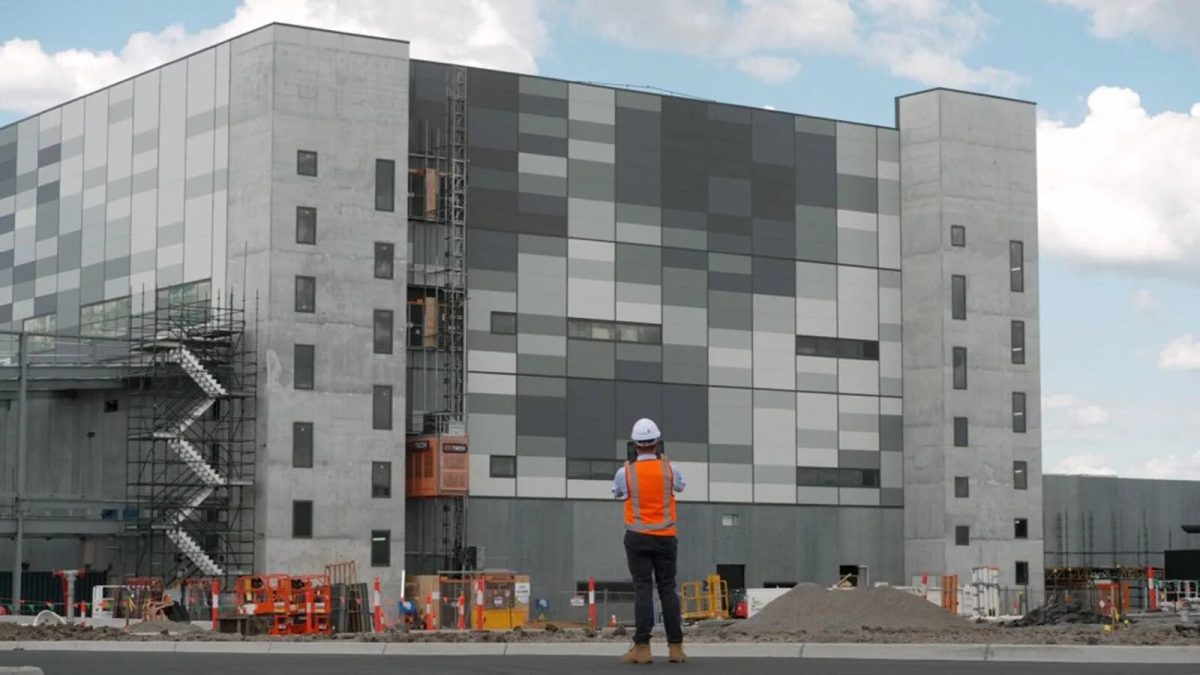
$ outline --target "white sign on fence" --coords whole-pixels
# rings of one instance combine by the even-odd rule
[[[570,599],[570,605],[573,607],[583,607],[586,603],[586,599],[581,595],[573,595]]]
[[[517,582],[515,585],[515,595],[518,603],[523,604],[528,604],[530,597],[530,584],[527,582]]]

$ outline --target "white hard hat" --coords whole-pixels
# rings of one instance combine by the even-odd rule
[[[646,418],[641,418],[633,426],[631,435],[631,439],[636,442],[648,442],[658,440],[661,435],[660,430],[653,420]]]

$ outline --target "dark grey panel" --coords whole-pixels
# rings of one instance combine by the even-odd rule
[[[707,110],[709,119],[713,121],[729,123],[740,125],[749,125],[752,119],[750,110],[744,107],[717,103],[709,103]]]
[[[662,365],[660,361],[652,362],[623,360],[619,358],[615,362],[615,378],[622,380],[657,382],[662,382]]]
[[[794,163],[794,152],[793,147],[795,123],[793,116],[764,110],[754,110],[752,118],[752,160],[757,163],[791,167]]]
[[[133,136],[132,149],[134,155],[153,150],[158,148],[160,131],[157,129],[152,129],[137,133]]]
[[[12,320],[12,304],[4,304],[0,306],[0,325],[3,325],[7,329]]]
[[[756,217],[790,221],[794,218],[795,196],[795,179],[793,170],[789,167],[781,167],[761,165],[754,165],[752,172],[752,193],[751,214]]]
[[[82,234],[79,230],[72,232],[60,235],[57,242],[57,251],[59,262],[59,266],[61,270],[77,269],[80,265],[81,255],[81,238]]]
[[[12,284],[13,292],[13,301],[17,302],[34,299],[36,289],[34,280],[25,282]]]
[[[17,265],[13,268],[13,275],[12,284],[34,281],[36,277],[36,266],[34,262],[25,263]]]
[[[38,164],[39,168],[57,163],[61,160],[61,144],[56,143],[45,148],[40,149],[38,153]]]
[[[519,314],[517,325],[520,333],[525,334],[565,337],[566,333],[567,320],[565,316],[559,316]]]
[[[568,133],[571,138],[575,139],[607,144],[615,144],[615,130],[612,125],[580,120],[569,120],[568,127]]]
[[[610,431],[616,439],[628,439],[634,423],[639,419],[645,417],[658,421],[662,420],[662,385],[655,383],[638,383],[617,381],[616,386],[616,415],[610,423]]]
[[[521,217],[517,209],[517,193],[512,191],[487,189],[475,187],[468,187],[468,200],[471,206],[471,213],[472,231],[478,226],[513,232],[517,231],[521,221]]]
[[[16,189],[17,193],[34,190],[37,186],[37,172],[34,171],[23,174],[17,176]]]
[[[528,94],[519,94],[519,112],[537,114],[554,117],[567,118],[569,109],[567,99],[541,96]]]
[[[56,200],[46,203],[38,204],[36,211],[36,228],[35,235],[37,242],[54,237],[58,232],[60,208],[60,202]]]
[[[15,226],[15,214],[9,214],[7,215],[0,216],[0,234],[5,234],[13,231]]]
[[[684,269],[707,270],[707,252],[669,247],[662,247],[662,265],[665,267],[671,267]]]
[[[753,261],[753,291],[757,294],[764,294],[795,297],[795,262],[790,259],[755,257]]]
[[[519,134],[518,141],[518,146],[521,152],[562,157],[567,156],[568,142],[566,138],[559,138],[534,134]],[[471,171],[471,181],[475,181],[475,172]]]
[[[748,294],[753,292],[753,280],[751,275],[747,275],[718,272],[709,272],[708,277],[708,288],[711,290],[744,293]]]
[[[662,200],[662,172],[657,168],[645,168],[634,166],[625,166],[618,161],[615,177],[615,199],[623,203],[653,206],[658,206]]]
[[[902,507],[904,504],[903,490],[899,488],[884,488],[880,490],[880,506],[887,507]]]
[[[517,149],[518,124],[518,117],[515,110],[498,110],[481,107],[471,107],[468,116],[468,130],[471,147],[475,147],[514,151]]]
[[[782,220],[770,220],[756,217],[753,221],[753,251],[754,255],[782,257],[793,259],[796,251],[796,227],[792,219]]]
[[[468,89],[472,104],[502,110],[516,111],[518,107],[518,75],[494,71],[474,69],[468,69]],[[441,96],[445,96],[444,81]]]
[[[518,209],[520,213],[520,221],[516,231],[527,234],[535,234],[549,236],[567,236],[567,200],[562,197],[557,197],[527,193],[519,193],[517,197]]]
[[[616,400],[615,388],[613,381],[569,378],[567,384],[567,457],[612,458],[614,453],[614,438],[612,426],[615,412]]]
[[[801,204],[833,208],[837,206],[836,138],[832,136],[796,133],[795,148],[796,203]]]
[[[7,178],[0,176],[0,199],[4,199],[13,196],[16,191],[16,178],[15,176]]]
[[[801,260],[824,262],[837,262],[837,236],[836,213],[833,209],[798,207],[796,227],[796,257]]]
[[[115,259],[106,261],[104,265],[105,276],[106,280],[111,280],[129,276],[130,264],[130,260],[129,256],[123,256]]]
[[[0,166],[2,166],[6,163],[13,162],[13,170],[12,175],[15,175],[15,161],[18,154],[17,144],[15,141],[10,143],[0,143]],[[4,175],[2,172],[0,175]]]
[[[878,181],[873,178],[842,174],[838,174],[837,179],[838,186],[837,199],[838,209],[868,212],[878,212]]]
[[[550,436],[561,437],[565,436],[566,430],[565,420],[566,416],[566,399],[556,397],[534,396],[517,396],[517,434],[528,436]]]
[[[35,298],[34,305],[34,316],[40,316],[57,312],[57,295],[49,295]]]
[[[704,443],[708,441],[708,388],[704,386],[697,386],[673,384],[665,384],[662,389],[663,418],[660,426],[668,440]]]
[[[880,415],[879,420],[879,446],[881,451],[896,451],[898,452],[903,450],[903,417],[895,415]]]
[[[186,135],[189,137],[210,131],[214,128],[214,111],[210,110],[190,116],[186,119]]]
[[[40,258],[35,262],[36,272],[36,278],[40,279],[48,277],[57,273],[58,269],[57,260],[57,256],[47,256],[49,257]]]
[[[467,238],[467,258],[469,267],[509,272],[517,272],[517,236],[514,234],[472,227]]]
[[[879,452],[847,450],[839,450],[839,468],[846,468],[871,469],[877,469],[880,467]]]
[[[753,464],[753,450],[752,446],[712,444],[709,450],[709,460],[710,464]]]
[[[103,264],[96,264],[83,267],[80,273],[80,304],[89,304],[103,300],[104,284],[104,273]]]
[[[6,251],[0,251],[0,270],[9,270],[12,268],[14,257],[14,251],[11,249]]]
[[[720,214],[736,216],[749,216],[751,212],[750,181],[711,175],[708,186],[708,210],[710,214]]]

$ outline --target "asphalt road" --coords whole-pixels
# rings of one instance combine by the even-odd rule
[[[669,664],[662,658],[650,666],[627,666],[610,657],[527,657],[513,656],[491,657],[322,656],[65,652],[4,652],[0,654],[0,666],[38,666],[48,675],[128,675],[138,673],[154,675],[200,675],[250,673],[257,675],[327,675],[334,672],[350,675],[413,675],[433,673],[437,675],[594,675],[631,672],[641,673],[670,672],[685,675],[727,675],[737,673],[760,675],[867,675],[878,673],[889,675],[997,675],[1036,673],[1040,675],[1125,675],[1147,671],[1159,675],[1200,675],[1200,664],[1139,666],[1132,664],[1083,665],[1038,663],[881,661],[806,659],[697,659],[683,665]]]

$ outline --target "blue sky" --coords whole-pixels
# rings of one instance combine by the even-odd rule
[[[109,0],[0,0],[0,125],[273,19],[409,39],[415,55],[594,82],[654,86],[706,98],[884,125],[893,125],[894,96],[938,84],[1032,99],[1039,104],[1039,137],[1044,460],[1046,470],[1200,477],[1200,189],[1200,0],[1015,0],[966,2],[958,0],[445,0],[439,4],[412,0]]]

